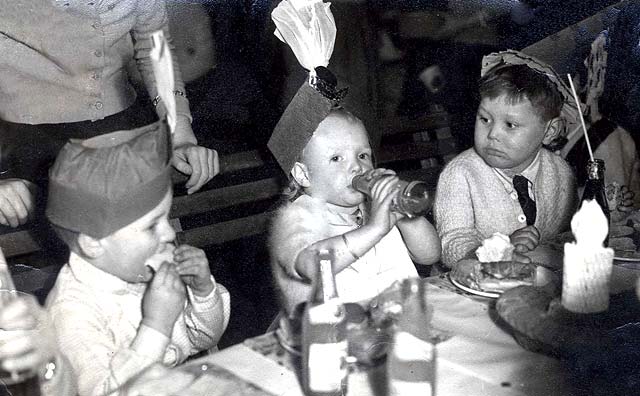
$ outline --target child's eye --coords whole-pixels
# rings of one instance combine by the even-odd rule
[[[365,160],[370,158],[370,154],[368,153],[361,153],[360,155],[359,153],[359,158]]]
[[[336,156],[331,157],[330,161],[332,162],[336,162],[340,161],[342,157],[338,155],[334,155]]]
[[[490,122],[488,118],[486,117],[480,116],[479,114],[478,118],[482,123],[486,124]]]
[[[508,129],[514,129],[518,127],[518,124],[516,124],[511,122],[507,122],[506,125]]]

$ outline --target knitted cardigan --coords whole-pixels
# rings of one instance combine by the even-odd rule
[[[506,189],[499,177],[489,165],[471,148],[461,153],[449,163],[441,173],[438,183],[434,207],[437,230],[442,242],[442,261],[447,267],[451,267],[459,260],[466,257],[495,232],[499,232],[508,235],[525,226],[523,212],[517,199],[517,195]],[[534,191],[537,210],[535,225],[541,235],[541,242],[549,239],[568,228],[569,222],[577,207],[577,198],[575,178],[569,165],[560,157],[543,148],[540,153],[540,165],[534,184]]]

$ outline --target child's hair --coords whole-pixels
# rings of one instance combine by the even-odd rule
[[[288,184],[285,188],[283,192],[284,199],[290,202],[294,201],[297,198],[304,193],[304,188],[292,177],[291,177]],[[357,117],[350,112],[345,109],[341,107],[337,107],[331,110],[327,117],[333,116],[342,117],[350,121],[361,123],[362,121]],[[298,156],[297,161],[304,162],[304,149]],[[370,137],[367,135],[368,139]]]
[[[479,81],[479,92],[480,98],[487,98],[494,99],[504,94],[508,101],[513,104],[520,103],[527,98],[530,101],[533,107],[540,111],[541,117],[545,122],[559,116],[564,102],[563,97],[554,84],[546,75],[531,68],[526,65],[500,65],[488,71]]]

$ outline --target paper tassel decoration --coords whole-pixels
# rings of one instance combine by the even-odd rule
[[[327,67],[333,51],[336,34],[335,22],[330,9],[330,3],[324,3],[319,0],[283,0],[271,14],[276,27],[275,35],[292,49],[298,61],[309,73],[309,77],[298,90],[285,110],[277,124],[268,143],[268,147],[287,176],[291,177],[290,171],[320,123],[338,106],[346,94],[346,89],[338,89],[337,79]]]
[[[176,111],[176,106],[174,94],[174,72],[171,51],[162,30],[151,33],[152,48],[150,54],[159,97],[167,111],[167,121],[172,134],[175,130],[177,116]]]
[[[320,0],[283,0],[272,13],[272,19],[277,27],[274,34],[291,48],[301,66],[308,70],[310,74],[315,75],[315,68],[321,66],[327,67],[333,52],[336,34],[336,28],[334,19],[330,9],[330,3],[324,3]]]

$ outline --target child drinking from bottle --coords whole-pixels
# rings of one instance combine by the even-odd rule
[[[371,201],[366,203],[365,195],[351,187],[352,178],[374,168],[367,133],[361,121],[343,109],[333,109],[319,124],[289,171],[293,194],[290,200],[279,209],[271,229],[270,247],[274,275],[285,306],[290,309],[309,297],[311,279],[315,276],[317,269],[308,266],[315,261],[306,259],[320,249],[329,249],[335,252],[334,268],[339,296],[346,302],[362,302],[374,297],[397,280],[418,275],[413,262],[424,265],[438,261],[440,252],[439,240],[433,226],[423,217],[408,218],[389,209],[397,192],[398,177],[392,171],[380,168],[375,173],[389,176],[380,179],[373,185]],[[292,126],[289,133],[296,133]]]

